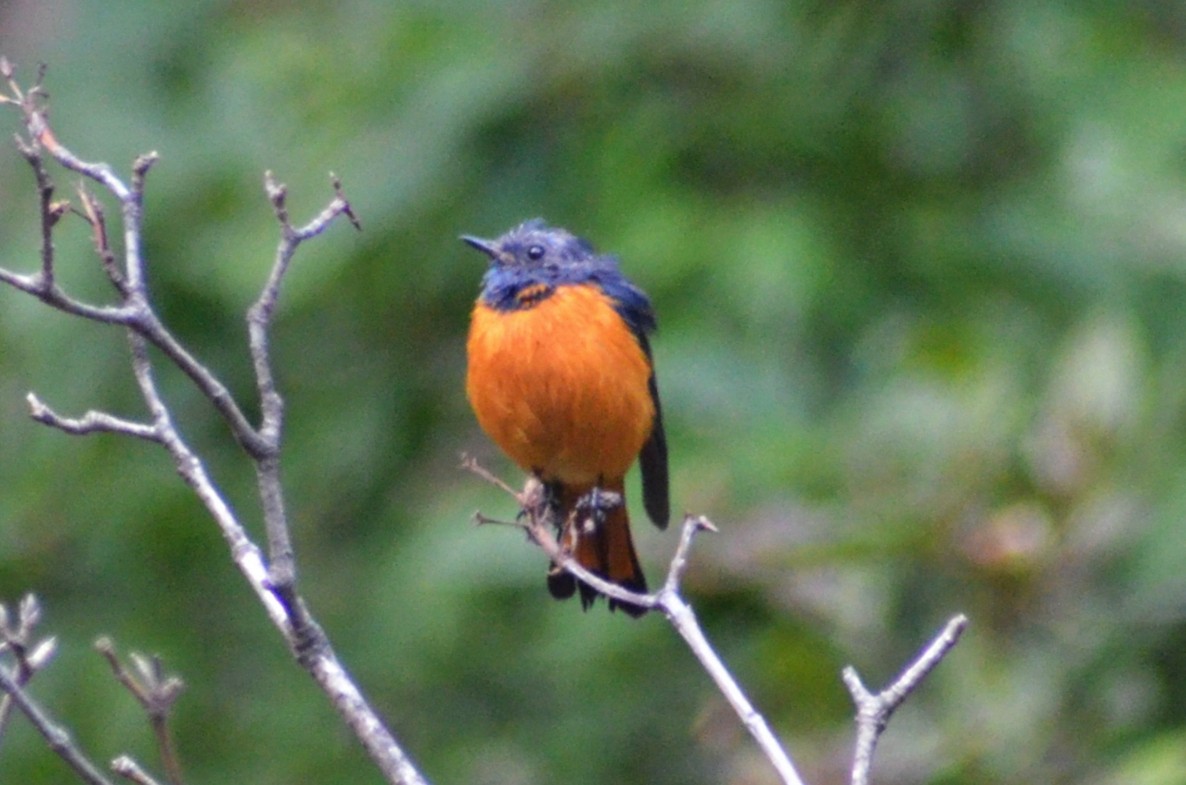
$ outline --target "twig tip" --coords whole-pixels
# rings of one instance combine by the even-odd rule
[[[52,636],[41,641],[25,659],[30,670],[35,671],[40,671],[51,661],[57,652],[57,638]]]
[[[160,157],[158,152],[154,150],[140,155],[135,160],[133,166],[133,171],[136,176],[141,177],[147,174],[148,170],[158,161]]]
[[[30,415],[34,420],[43,421],[48,414],[48,408],[35,393],[29,392],[26,396],[26,401],[29,407]]]
[[[841,672],[842,680],[859,710],[871,696],[868,690],[855,667],[851,665],[846,665]]]
[[[361,223],[354,211],[344,192],[341,179],[332,170],[329,175],[336,199],[340,205],[340,209],[357,231],[362,231]]]
[[[93,647],[96,651],[105,656],[110,656],[115,654],[115,647],[114,643],[110,637],[104,635],[96,639],[93,644]]]

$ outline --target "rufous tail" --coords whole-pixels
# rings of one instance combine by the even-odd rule
[[[612,504],[597,499],[591,489],[554,486],[554,509],[562,526],[561,541],[580,565],[594,574],[633,592],[647,593],[647,585],[632,540],[622,487],[624,482],[619,480],[599,489],[616,495],[619,502]],[[570,597],[579,589],[583,608],[588,609],[601,593],[578,580],[570,573],[555,567],[548,573],[548,589],[557,600]],[[610,611],[619,609],[636,618],[647,612],[645,607],[608,598]]]

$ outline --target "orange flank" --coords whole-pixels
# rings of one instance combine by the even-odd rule
[[[501,313],[480,302],[475,306],[468,345],[467,393],[480,425],[500,448],[525,471],[537,473],[542,480],[591,488],[600,482],[621,481],[650,434],[655,410],[648,389],[651,367],[637,340],[604,294],[593,285],[566,285],[532,308]]]

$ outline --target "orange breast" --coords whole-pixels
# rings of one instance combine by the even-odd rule
[[[540,472],[544,479],[585,486],[624,476],[650,434],[655,411],[648,387],[650,364],[631,331],[605,295],[593,285],[565,285],[533,307],[501,313],[479,302],[473,312],[468,345],[467,393],[481,427],[524,470]]]

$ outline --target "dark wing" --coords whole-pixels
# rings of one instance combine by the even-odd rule
[[[670,515],[668,459],[666,441],[661,408],[648,334],[655,330],[656,322],[649,298],[611,266],[593,277],[613,301],[616,309],[628,324],[643,350],[651,367],[648,385],[655,411],[651,433],[641,450],[639,458],[641,468],[644,505],[648,515],[658,528],[666,528]],[[598,257],[603,261],[609,261],[612,257]]]
[[[654,405],[655,415],[650,436],[642,448],[639,458],[641,470],[644,505],[648,515],[657,527],[664,530],[669,522],[670,512],[668,461],[667,448],[660,401],[649,342],[645,334],[636,333],[651,365],[651,374],[648,381],[648,387]]]

